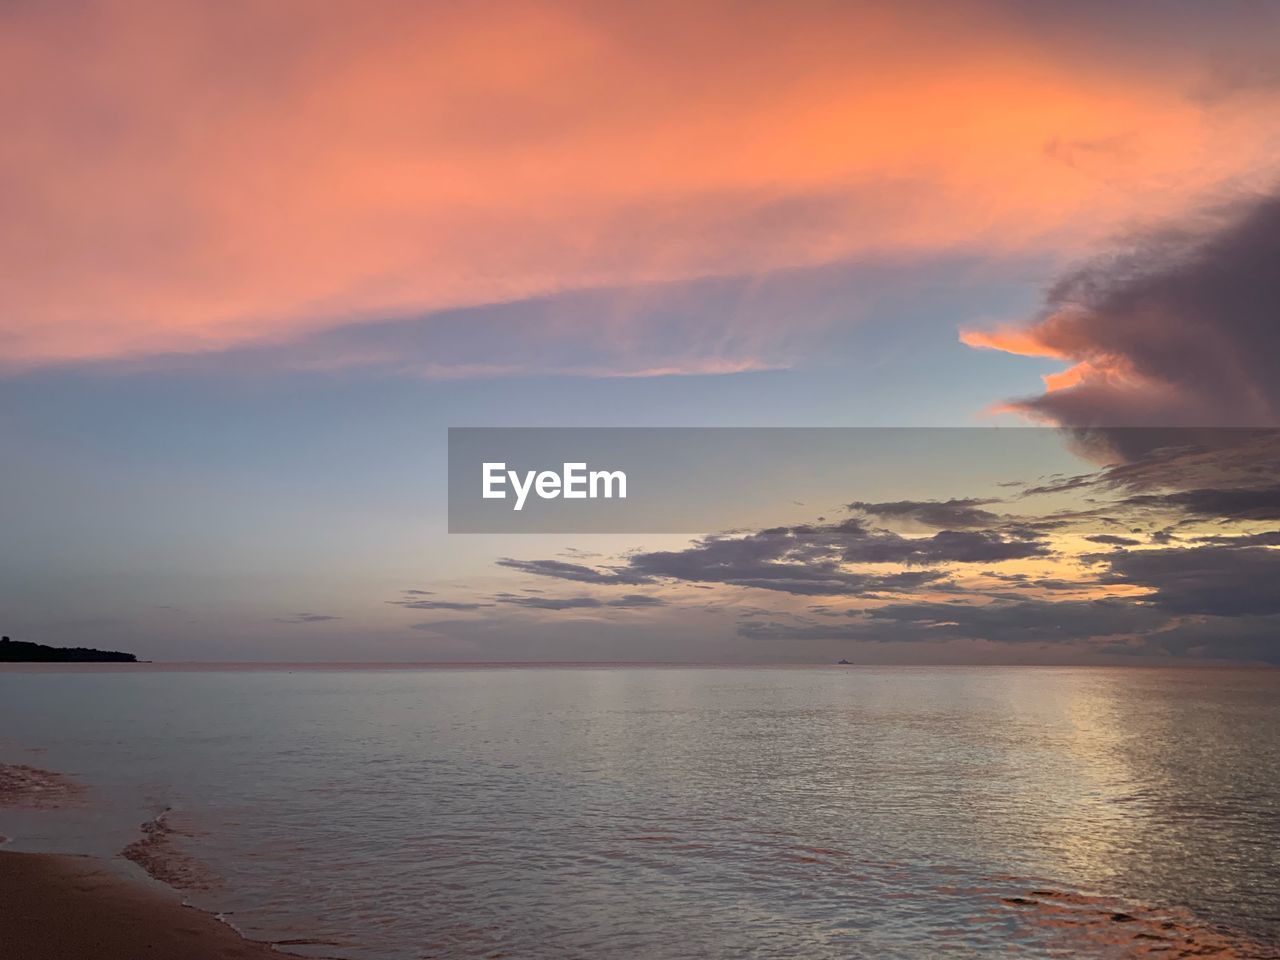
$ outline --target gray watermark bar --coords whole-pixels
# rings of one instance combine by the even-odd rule
[[[1091,468],[1059,431],[1047,428],[975,428],[452,428],[449,432],[449,531],[453,533],[706,533],[772,522],[831,519],[855,500],[889,501],[931,494],[944,476],[977,495],[997,496],[1009,480]]]

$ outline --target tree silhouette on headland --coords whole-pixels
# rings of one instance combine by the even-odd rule
[[[105,651],[81,647],[67,648],[53,647],[30,642],[11,640],[8,636],[0,637],[0,662],[137,662],[137,658],[134,654],[117,651]]]

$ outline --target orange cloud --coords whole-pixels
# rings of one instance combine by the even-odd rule
[[[1055,327],[1054,318],[1050,317],[1043,325],[1023,328],[1004,326],[989,331],[961,329],[959,340],[964,344],[977,349],[988,349],[1018,356],[1066,360],[1072,358],[1072,350],[1044,332]],[[1122,357],[1097,354],[1086,360],[1081,360],[1064,370],[1043,375],[1042,379],[1047,393],[1071,389],[1083,383],[1109,382],[1115,384],[1133,384],[1140,379]],[[992,412],[1005,413],[1019,412],[1017,405],[997,404],[991,408]]]
[[[1158,53],[1047,44],[1036,25],[1014,20],[1000,4],[683,3],[428,4],[381,0],[356,6],[283,0],[267,4],[103,0],[81,4],[13,4],[0,15],[1,222],[0,357],[11,366],[164,352],[220,349],[364,320],[604,286],[633,285],[815,265],[870,254],[1045,250],[1077,252],[1133,217],[1177,209],[1195,193],[1265,169],[1278,116],[1270,90],[1203,97],[1204,65],[1177,43]]]
[[[1061,359],[1067,355],[1046,343],[1031,330],[1012,327],[1001,327],[991,331],[975,330],[961,330],[960,341],[966,345],[980,349],[988,349],[1020,356]]]
[[[998,409],[1065,426],[1273,426],[1280,422],[1280,378],[1276,375],[1280,344],[1274,312],[1280,289],[1275,271],[1269,268],[1280,256],[1280,196],[1272,193],[1192,215],[1135,238],[1126,249],[1079,265],[1051,286],[1041,313],[1024,326],[961,332],[963,343],[1018,355],[1072,360],[1070,368],[1044,376],[1045,394],[1003,403]]]

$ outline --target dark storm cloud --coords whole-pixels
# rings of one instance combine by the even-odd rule
[[[1154,592],[1148,601],[1171,613],[1212,615],[1226,617],[1280,614],[1280,552],[1263,547],[1198,546],[1194,547],[1110,553],[1091,557],[1106,564],[1107,570],[1098,579],[1103,584],[1122,584],[1149,588]]]
[[[999,501],[969,498],[940,501],[914,501],[908,500],[878,503],[857,501],[848,504],[846,509],[873,516],[882,521],[891,520],[907,521],[937,528],[954,529],[986,528],[1000,522],[1000,515],[980,508]]]
[[[1041,317],[1027,330],[965,335],[973,345],[1055,356],[1081,365],[1074,383],[1012,405],[1033,415],[1066,426],[1163,425],[1280,425],[1280,327],[1276,312],[1280,291],[1280,195],[1268,195],[1171,226],[1142,238],[1128,250],[1094,261],[1059,280],[1049,291]]]

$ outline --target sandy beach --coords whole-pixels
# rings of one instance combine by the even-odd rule
[[[178,890],[131,881],[102,861],[91,857],[0,851],[0,956],[31,960],[247,960],[282,955],[264,944],[249,941],[211,915],[183,905]],[[88,790],[82,783],[55,772],[21,764],[0,764],[0,807],[51,810],[84,803]],[[137,853],[131,859],[146,860]]]
[[[119,877],[106,864],[91,858],[0,851],[0,955],[28,960],[254,960],[283,956],[266,945],[244,940],[232,928],[208,914],[182,905],[176,895]]]

